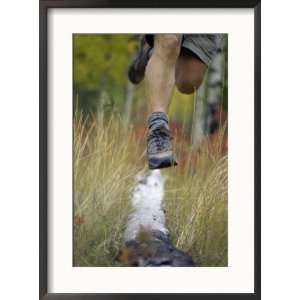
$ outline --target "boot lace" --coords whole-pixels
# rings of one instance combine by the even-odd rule
[[[149,153],[153,153],[163,151],[170,150],[170,141],[172,138],[172,137],[169,131],[165,128],[158,128],[151,131],[148,137],[148,141]]]

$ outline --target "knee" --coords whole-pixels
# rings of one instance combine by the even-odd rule
[[[181,37],[180,35],[172,34],[166,34],[162,35],[157,35],[155,41],[155,45],[159,54],[163,55],[164,57],[171,58],[177,58],[180,52],[181,44]]]
[[[190,76],[186,74],[185,76],[177,76],[176,79],[176,86],[178,90],[182,93],[187,94],[191,94],[195,92],[195,90],[197,90],[201,84],[203,80],[203,78],[202,74],[198,74],[198,76]]]
[[[175,79],[177,88],[181,93],[188,94],[192,94],[196,90],[197,90],[202,83],[204,79],[207,70],[207,66],[202,62],[189,53],[183,53],[178,60],[176,66]]]

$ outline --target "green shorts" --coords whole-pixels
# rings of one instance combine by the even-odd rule
[[[209,65],[212,59],[215,55],[219,49],[222,49],[226,35],[227,34],[183,34],[182,47],[186,48],[192,52],[201,60],[207,65]],[[146,39],[149,44],[153,47],[153,35],[146,35]]]

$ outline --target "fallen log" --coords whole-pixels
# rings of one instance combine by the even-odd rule
[[[133,192],[132,200],[132,211],[129,216],[124,235],[124,243],[117,259],[123,262],[130,266],[147,267],[159,267],[163,266],[176,267],[190,267],[195,266],[193,260],[189,255],[178,249],[172,244],[168,230],[165,225],[165,211],[163,206],[164,192],[164,179],[159,170],[155,170],[150,172],[147,176],[139,177],[138,183]]]

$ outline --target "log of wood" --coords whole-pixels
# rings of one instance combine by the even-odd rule
[[[124,244],[118,256],[119,260],[131,266],[148,267],[159,267],[163,266],[180,267],[190,267],[194,266],[194,262],[190,256],[177,248],[172,244],[168,230],[165,225],[165,211],[163,206],[164,192],[164,179],[159,170],[155,170],[150,172],[147,176],[139,177],[138,183],[133,192],[132,200],[132,211],[129,216],[124,236]]]

